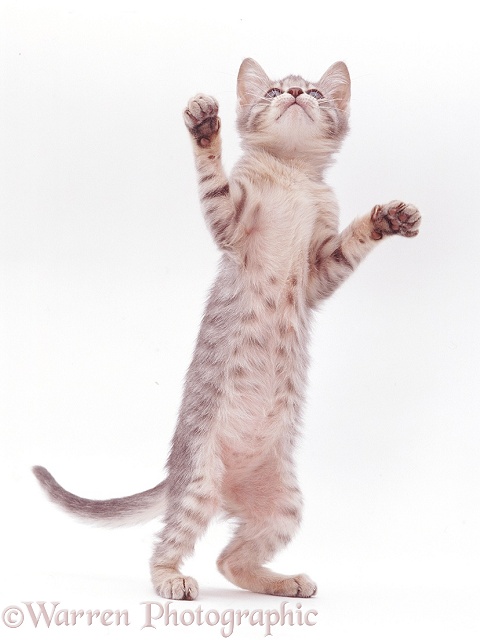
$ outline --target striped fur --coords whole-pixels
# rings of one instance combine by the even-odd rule
[[[129,523],[162,515],[164,524],[156,540],[150,568],[156,593],[166,598],[193,599],[198,595],[197,581],[180,573],[181,562],[193,552],[196,541],[219,512],[238,523],[235,535],[218,559],[218,569],[237,586],[260,593],[307,597],[314,595],[316,586],[305,574],[286,576],[263,567],[291,540],[301,521],[302,500],[295,473],[293,454],[301,422],[308,363],[308,340],[313,310],[337,289],[382,238],[393,233],[409,237],[417,235],[421,218],[416,208],[397,201],[376,207],[340,232],[336,199],[322,176],[347,133],[350,86],[348,71],[343,62],[332,65],[318,82],[312,84],[295,75],[273,83],[257,63],[250,59],[243,61],[238,78],[238,123],[244,154],[228,177],[221,163],[220,123],[216,99],[200,94],[191,99],[183,116],[192,139],[201,206],[212,237],[222,253],[218,275],[210,293],[192,361],[186,376],[184,395],[167,465],[167,478],[158,486],[139,495],[108,501],[89,501],[64,491],[42,467],[34,471],[52,500],[81,518],[108,524]]]

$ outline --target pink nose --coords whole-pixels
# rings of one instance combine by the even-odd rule
[[[288,90],[288,92],[295,98],[297,98],[301,93],[302,95],[303,91],[300,87],[293,87]]]

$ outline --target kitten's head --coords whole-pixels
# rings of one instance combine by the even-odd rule
[[[347,67],[343,62],[337,62],[330,67],[318,82],[309,82],[298,76],[289,76],[279,81],[272,81],[253,59],[244,59],[239,71],[237,87],[238,102],[237,115],[238,128],[245,148],[264,149],[282,158],[302,158],[324,166],[338,149],[348,130],[349,101],[350,97],[350,79]]]

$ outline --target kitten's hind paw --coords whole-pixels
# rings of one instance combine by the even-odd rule
[[[210,146],[220,127],[220,120],[218,117],[218,104],[214,97],[198,94],[189,101],[187,107],[184,112],[184,120],[187,127],[199,146],[204,147]]]
[[[270,582],[265,592],[273,595],[287,597],[295,597],[308,598],[314,596],[317,590],[316,584],[305,574],[300,574],[295,576],[288,576],[280,577]]]
[[[155,588],[157,594],[163,598],[175,600],[193,600],[197,598],[199,591],[197,582],[193,578],[180,575],[176,577],[171,577],[164,580]]]
[[[421,216],[418,210],[414,205],[408,204],[398,201],[393,201],[386,205],[376,205],[372,211],[371,218],[373,228],[370,236],[375,240],[380,240],[386,233],[387,235],[398,234],[407,237],[413,237],[418,234],[421,220]]]
[[[151,576],[154,588],[157,594],[163,598],[177,600],[194,600],[198,595],[199,590],[197,582],[193,578],[182,575],[175,567],[162,564],[158,564],[152,560],[151,565]]]

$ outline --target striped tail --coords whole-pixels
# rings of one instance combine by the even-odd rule
[[[34,466],[32,471],[52,502],[59,506],[64,510],[85,522],[109,527],[130,526],[147,522],[162,515],[165,509],[166,495],[166,480],[148,490],[126,497],[103,500],[94,500],[82,498],[65,490],[44,467]]]

